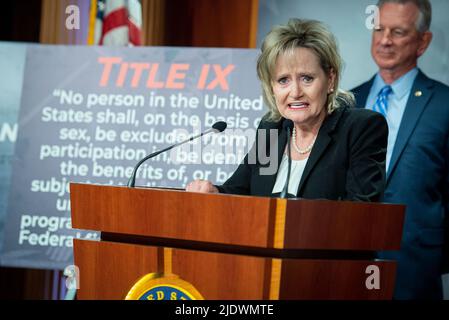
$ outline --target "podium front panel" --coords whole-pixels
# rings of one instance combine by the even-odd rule
[[[99,241],[75,240],[75,263],[79,268],[80,288],[78,292],[78,299],[123,299],[140,278],[151,273],[172,273],[190,284],[206,299],[254,300],[283,299],[352,299],[363,299],[368,300],[391,299],[393,292],[393,286],[396,267],[396,263],[389,261],[359,260],[321,260],[299,259],[276,259],[265,257],[238,255],[222,253],[148,246]],[[366,287],[370,274],[366,272],[371,265],[379,269],[379,288],[370,288]]]

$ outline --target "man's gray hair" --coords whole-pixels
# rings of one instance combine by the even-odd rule
[[[419,11],[419,16],[416,22],[416,27],[419,32],[424,32],[429,31],[431,23],[432,15],[432,11],[431,4],[429,0],[379,0],[377,5],[379,8],[386,3],[395,3],[402,4],[413,3],[418,7]]]

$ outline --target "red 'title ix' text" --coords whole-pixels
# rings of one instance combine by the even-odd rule
[[[102,88],[113,84],[117,87],[122,87],[125,85],[132,87],[138,87],[143,83],[147,88],[156,89],[184,89],[186,78],[190,68],[190,64],[186,63],[171,63],[166,74],[162,74],[159,63],[131,62],[123,62],[121,57],[99,57],[98,62],[103,65],[103,69],[99,84]],[[231,72],[235,69],[235,65],[229,63],[226,67],[216,64],[204,64],[201,68],[198,79],[196,82],[196,88],[210,90],[220,87],[223,91],[229,91],[229,86],[227,78]],[[119,72],[113,72],[114,76],[111,80],[111,75],[114,68]]]

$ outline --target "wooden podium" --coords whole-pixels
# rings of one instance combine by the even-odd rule
[[[375,260],[375,252],[383,250],[399,250],[405,207],[400,205],[339,201],[293,199],[193,193],[178,190],[118,187],[71,183],[70,187],[72,226],[76,229],[101,231],[101,240],[74,240],[75,265],[79,267],[79,282],[78,299],[124,299],[135,283],[146,274],[155,273],[175,274],[190,284],[206,299],[392,299],[396,269],[396,261]]]

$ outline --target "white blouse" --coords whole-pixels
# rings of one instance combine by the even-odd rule
[[[301,160],[292,160],[290,177],[288,189],[288,193],[296,196],[298,191],[299,186],[308,158]],[[288,169],[288,159],[286,154],[284,154],[281,161],[276,179],[276,181],[272,191],[272,193],[280,193],[283,189],[286,182]]]

